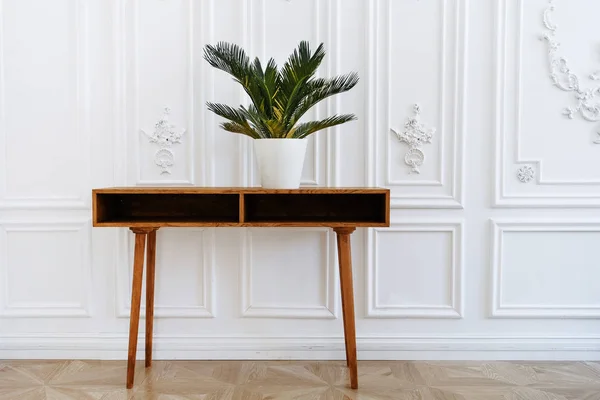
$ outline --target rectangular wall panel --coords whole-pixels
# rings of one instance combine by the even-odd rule
[[[204,148],[196,146],[198,137],[205,139],[201,123],[196,127],[197,117],[196,102],[203,94],[196,83],[203,71],[196,64],[195,55],[202,49],[195,46],[196,41],[202,42],[205,31],[196,19],[196,2],[189,0],[162,1],[158,0],[134,1],[119,0],[116,27],[118,39],[116,45],[118,65],[119,86],[117,102],[122,106],[116,111],[120,118],[117,142],[127,150],[119,149],[130,162],[125,166],[128,181],[143,185],[168,184],[188,185],[197,183],[196,174],[205,174],[204,169],[196,165],[197,152]],[[124,142],[122,136],[128,138]]]
[[[0,300],[0,317],[91,317],[89,305],[91,293],[91,283],[90,224],[88,219],[72,221],[36,223],[22,222],[0,222],[0,280],[2,284]]]
[[[302,40],[309,41],[313,53],[319,44],[323,42],[326,55],[317,72],[317,77],[329,78],[348,71],[339,71],[339,23],[335,17],[340,11],[340,0],[271,1],[267,0],[240,0],[245,14],[246,34],[243,46],[252,59],[259,57],[264,67],[270,58],[274,58],[280,69]],[[337,181],[337,141],[339,126],[317,132],[309,137],[301,182],[302,186],[335,186]],[[240,152],[247,157],[246,162],[241,164],[240,175],[244,183],[259,184],[259,178],[251,141],[244,137],[240,141]],[[330,98],[319,103],[305,114],[302,121],[320,120],[338,113],[338,99]],[[282,30],[279,15],[294,15],[286,21],[286,28]],[[242,104],[247,104],[249,100],[245,92],[240,90]]]
[[[367,167],[370,185],[389,187],[392,191],[391,207],[446,208],[462,208],[463,124],[463,110],[465,62],[465,5],[463,0],[442,0],[426,2],[397,2],[390,0],[371,0],[364,3],[368,5],[368,69],[367,74],[368,96],[367,104],[368,132]]]
[[[463,224],[460,220],[451,222],[427,220],[410,222],[411,221],[393,222],[390,228],[378,228],[370,230],[367,248],[367,316],[377,318],[462,318],[462,275],[464,258],[463,249]]]
[[[215,298],[216,294],[214,289],[215,249],[214,229],[200,229],[194,228],[176,229],[162,228],[157,231],[155,306],[154,316],[158,318],[211,318],[215,316]],[[117,265],[117,302],[118,306],[117,315],[122,318],[129,318],[130,309],[134,239],[134,235],[123,229],[119,236],[126,236],[127,244],[125,248],[119,247],[119,259],[127,260]],[[145,314],[145,284],[143,290],[141,306],[143,318]]]
[[[492,222],[493,244],[493,287],[494,291],[492,316],[499,317],[544,318],[598,318],[600,314],[600,297],[598,296],[597,283],[600,278],[600,250],[597,245],[600,235],[600,222],[596,220],[541,220],[537,221],[519,220],[494,220]]]
[[[594,73],[598,68],[594,39],[589,35],[591,27],[596,25],[595,17],[600,11],[600,3],[587,1],[559,2],[552,6],[547,0],[499,0],[496,7],[496,53],[495,62],[496,108],[495,112],[496,150],[495,205],[499,207],[583,207],[595,207],[600,205],[600,105],[600,92],[594,93],[600,86]],[[573,113],[566,112],[569,107]],[[568,68],[572,75],[565,72]]]
[[[1,165],[0,208],[78,208],[87,207],[90,172],[90,141],[88,61],[88,42],[86,1],[80,0],[58,0],[51,2],[40,0],[9,1],[3,0],[0,5],[0,158]]]
[[[243,244],[241,256],[242,317],[314,318],[336,318],[337,295],[335,255],[333,248],[330,229],[307,228],[301,229],[253,228],[243,235]]]

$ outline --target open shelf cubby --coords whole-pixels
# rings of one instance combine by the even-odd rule
[[[308,222],[329,223],[386,223],[386,194],[380,194],[342,193],[338,194],[324,193],[301,193],[297,194],[281,193],[244,193],[244,223]]]
[[[240,196],[235,193],[210,193],[199,195],[191,193],[172,194],[168,193],[97,193],[97,223],[144,222],[163,222],[167,223],[186,222],[211,223],[237,223],[239,219],[239,206]]]

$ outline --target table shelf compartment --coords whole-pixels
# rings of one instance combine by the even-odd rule
[[[96,199],[96,223],[101,224],[132,222],[137,223],[149,222],[162,223],[192,222],[203,223],[237,223],[239,219],[239,203],[240,199],[238,194],[209,194],[197,195],[193,194],[111,193],[98,193]]]
[[[386,201],[386,194],[362,194],[358,193],[336,194],[321,194],[315,193],[297,194],[275,193],[244,193],[244,223],[291,223],[295,222],[304,223],[345,223],[350,224],[354,223],[361,224],[369,223],[376,224],[387,224]]]

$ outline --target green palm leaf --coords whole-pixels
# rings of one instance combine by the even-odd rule
[[[247,114],[240,110],[234,109],[231,107],[223,104],[207,103],[208,109],[218,115],[232,122],[220,124],[222,128],[228,131],[238,133],[243,133],[254,138],[260,138],[261,136],[255,128],[251,127],[247,120]]]
[[[320,130],[356,119],[354,115],[333,116],[322,120],[299,124],[298,122],[305,113],[321,101],[333,95],[342,93],[353,88],[358,82],[357,74],[353,73],[328,79],[314,77],[325,56],[324,46],[322,42],[313,53],[308,42],[302,41],[289,57],[279,71],[274,59],[269,59],[264,67],[257,57],[251,62],[245,51],[235,44],[220,42],[214,46],[206,45],[204,52],[204,57],[210,65],[233,76],[235,81],[241,84],[252,103],[247,107],[241,106],[237,109],[221,104],[207,103],[208,109],[229,121],[219,125],[225,130],[246,135],[256,139],[263,138],[303,138]]]
[[[335,115],[326,119],[318,121],[314,121],[303,123],[298,124],[294,130],[289,133],[289,138],[304,138],[311,134],[315,132],[348,122],[356,119],[356,116],[352,114],[346,114],[344,115]]]
[[[291,122],[295,123],[310,109],[323,100],[331,96],[348,91],[354,87],[358,82],[358,76],[356,73],[352,73],[325,80],[319,80],[314,84],[310,93],[303,97],[300,103],[292,112]]]
[[[220,124],[221,128],[227,131],[234,133],[238,133],[246,135],[251,137],[255,139],[259,139],[262,137],[257,134],[254,130],[243,125],[233,122],[224,122]]]

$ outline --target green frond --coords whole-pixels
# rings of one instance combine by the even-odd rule
[[[227,105],[207,102],[207,106],[208,110],[222,117],[239,124],[247,124],[245,114],[241,111],[233,108]]]
[[[275,61],[271,58],[264,67],[257,57],[252,62],[243,49],[234,44],[220,42],[213,46],[207,45],[204,51],[204,57],[210,65],[233,76],[235,81],[242,85],[251,102],[248,107],[241,106],[237,109],[221,104],[208,103],[208,109],[229,121],[221,124],[223,129],[257,138],[296,138],[305,137],[317,131],[355,119],[354,115],[335,116],[319,121],[298,124],[299,120],[308,110],[327,97],[350,90],[358,83],[358,77],[356,73],[338,76],[331,79],[315,78],[316,73],[325,56],[324,46],[321,42],[313,52],[307,41],[301,41],[279,71]]]
[[[233,76],[242,83],[243,83],[250,74],[250,59],[242,48],[235,44],[223,42],[218,42],[215,46],[207,45],[204,50],[204,58],[212,66],[228,73]]]
[[[244,113],[245,117],[249,120],[252,126],[262,138],[267,138],[272,137],[272,134],[268,124],[267,125],[268,118],[257,109],[254,105],[251,105],[247,108],[241,105],[240,111]]]
[[[254,138],[261,138],[260,134],[255,129],[251,127],[247,120],[247,116],[243,109],[238,110],[223,104],[209,103],[207,105],[208,110],[230,121],[221,124],[222,128],[228,131],[238,133],[243,133]]]
[[[357,73],[351,73],[324,80],[326,79],[320,80],[317,84],[313,85],[312,91],[307,95],[303,97],[301,102],[292,112],[291,123],[297,123],[305,113],[320,102],[331,96],[349,91],[357,84],[359,79]]]
[[[335,115],[326,119],[318,121],[314,121],[298,124],[294,130],[290,131],[288,138],[302,138],[306,137],[311,134],[321,130],[325,129],[348,122],[356,119],[355,115],[351,114],[347,114],[343,115]]]
[[[258,133],[251,128],[242,125],[234,122],[224,122],[220,124],[221,128],[227,131],[234,133],[238,133],[246,135],[251,137],[255,139],[259,139],[262,137]]]
[[[204,57],[210,65],[223,71],[228,73],[234,77],[236,82],[240,83],[256,107],[264,112],[269,112],[268,104],[265,104],[265,94],[261,89],[261,77],[256,74],[256,70],[250,62],[249,58],[243,49],[237,45],[223,42],[219,42],[215,46],[207,45],[204,50]]]

